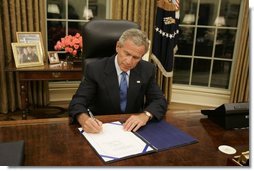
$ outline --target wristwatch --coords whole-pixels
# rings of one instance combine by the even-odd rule
[[[145,115],[147,115],[149,118],[150,121],[153,117],[153,116],[150,112],[146,111],[144,111]]]

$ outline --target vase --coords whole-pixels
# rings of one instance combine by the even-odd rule
[[[76,67],[82,67],[82,60],[80,59],[74,59],[73,62],[73,66]]]
[[[66,60],[67,64],[69,65],[73,65],[75,67],[81,67],[82,62],[81,58],[78,57],[68,56],[67,55]]]
[[[67,59],[65,60],[68,65],[73,65],[73,60],[69,59]]]

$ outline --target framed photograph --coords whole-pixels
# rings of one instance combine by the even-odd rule
[[[12,49],[13,51],[16,68],[29,67],[40,66],[44,65],[43,61],[43,57],[40,52],[39,44],[37,43],[12,43]]]
[[[41,34],[41,32],[16,32],[17,40],[18,43],[39,43],[39,52],[40,52],[43,57],[44,55],[44,49],[43,42]]]
[[[60,63],[58,55],[59,54],[55,51],[49,51],[48,54],[49,63],[51,64],[55,64]]]

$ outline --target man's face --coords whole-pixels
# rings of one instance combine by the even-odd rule
[[[28,46],[27,49],[28,53],[31,53],[32,51],[31,47]]]
[[[117,61],[119,66],[121,70],[126,72],[129,70],[133,69],[138,63],[142,58],[146,51],[145,50],[145,46],[138,46],[134,44],[131,40],[126,40],[122,46],[118,41],[116,47],[116,51],[118,54],[118,56]]]
[[[26,48],[23,48],[23,52],[26,56],[28,53],[28,52]]]

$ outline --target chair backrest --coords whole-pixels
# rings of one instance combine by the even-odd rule
[[[83,41],[83,57],[82,55],[83,63],[83,71],[86,64],[93,61],[106,57],[110,57],[116,53],[115,49],[116,45],[116,43],[121,35],[124,31],[131,28],[135,28],[140,29],[140,27],[137,23],[125,20],[114,20],[106,19],[100,20],[94,19],[86,23],[83,27],[82,33]]]

